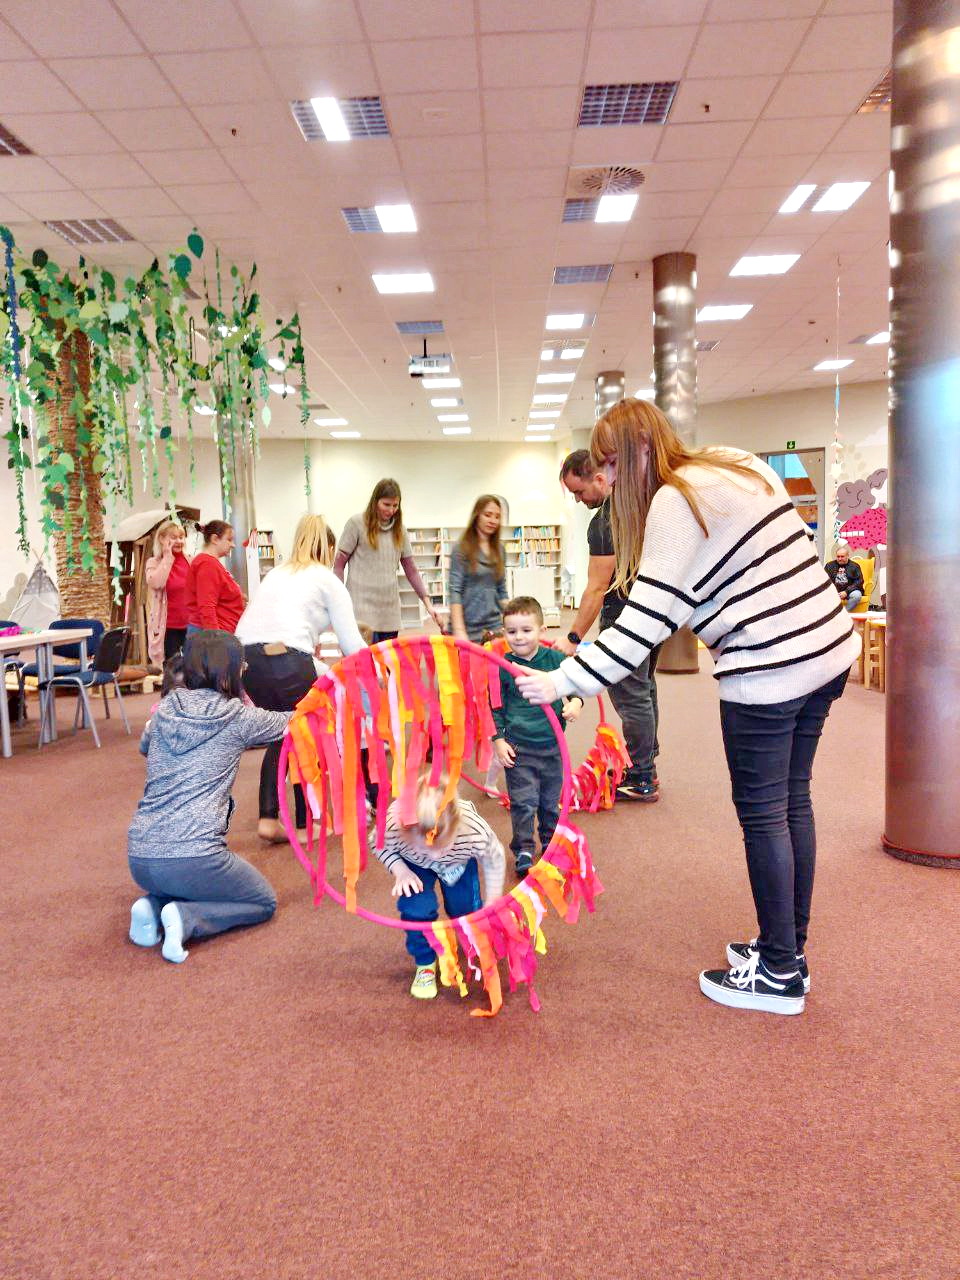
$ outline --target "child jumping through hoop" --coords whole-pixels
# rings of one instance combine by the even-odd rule
[[[419,778],[416,802],[416,821],[410,826],[401,825],[395,800],[388,809],[384,849],[375,853],[395,877],[392,889],[402,920],[428,923],[438,918],[436,890],[438,882],[447,914],[453,919],[481,909],[479,868],[482,864],[486,905],[502,896],[505,871],[505,854],[499,839],[470,802],[455,796],[441,812],[440,808],[448,781],[442,775],[436,788],[430,785],[428,772]],[[406,931],[406,948],[417,966],[410,994],[419,999],[431,999],[437,996],[436,955],[423,932]]]

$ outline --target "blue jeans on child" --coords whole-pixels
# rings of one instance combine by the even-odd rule
[[[563,777],[563,766],[557,745],[541,748],[515,747],[516,758],[513,766],[505,769],[506,786],[509,798],[512,829],[511,849],[515,855],[525,850],[535,854],[534,821],[538,821],[541,852],[545,851],[557,825]]]
[[[482,905],[478,864],[474,858],[469,861],[459,879],[454,884],[445,884],[434,871],[403,860],[405,864],[419,877],[423,885],[422,891],[413,895],[397,897],[399,915],[406,921],[431,922],[437,919],[439,911],[435,886],[440,886],[445,909],[451,919],[479,910]],[[417,965],[430,965],[436,958],[436,953],[422,931],[406,931],[406,949]]]

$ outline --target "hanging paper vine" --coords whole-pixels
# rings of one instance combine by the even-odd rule
[[[174,413],[179,412],[186,424],[191,480],[194,473],[192,414],[215,415],[214,436],[221,455],[224,501],[229,510],[239,454],[257,451],[257,411],[264,426],[270,425],[267,378],[269,343],[295,342],[291,358],[298,366],[302,406],[309,400],[299,318],[278,322],[278,333],[268,340],[263,327],[253,265],[248,279],[231,265],[232,299],[225,301],[219,251],[214,254],[214,278],[208,282],[202,236],[194,230],[184,250],[170,254],[165,268],[156,260],[139,276],[119,280],[108,270],[80,260],[77,272],[64,271],[41,249],[24,259],[7,228],[1,227],[6,277],[0,296],[0,362],[9,397],[8,464],[16,476],[19,548],[29,550],[23,476],[32,468],[36,475],[43,535],[64,534],[70,568],[92,569],[94,561],[86,490],[71,511],[65,497],[69,476],[87,467],[100,476],[108,504],[133,502],[133,449],[139,452],[144,489],[171,503],[174,497]],[[63,428],[68,416],[76,423],[76,438],[64,447]],[[199,359],[198,336],[206,339],[205,359]],[[199,302],[201,320],[191,312],[190,301]],[[202,286],[191,288],[190,279],[202,276]]]

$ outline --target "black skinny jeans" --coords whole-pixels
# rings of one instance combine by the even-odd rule
[[[733,799],[743,832],[750,881],[759,923],[759,950],[764,964],[776,973],[796,970],[796,956],[804,952],[809,921],[816,859],[816,836],[810,789],[813,762],[825,720],[835,699],[842,695],[848,677],[847,670],[818,690],[796,699],[773,705],[752,705],[720,701],[723,740],[732,783]]]
[[[247,667],[243,677],[244,688],[253,702],[264,710],[292,711],[318,677],[312,656],[300,650],[290,649],[280,654],[266,654],[263,643],[245,646],[244,655]],[[276,819],[280,816],[277,777],[282,740],[278,740],[266,748],[261,766],[259,794],[259,814],[261,818]],[[302,789],[299,784],[295,784],[294,791],[297,830],[304,830],[307,822],[306,807]]]

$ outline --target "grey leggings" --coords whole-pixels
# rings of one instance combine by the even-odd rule
[[[171,901],[177,905],[184,925],[184,939],[208,937],[235,927],[265,922],[275,914],[277,902],[273,889],[259,871],[224,847],[222,851],[201,857],[157,858],[128,857],[133,880],[147,893],[158,919],[161,908]]]

